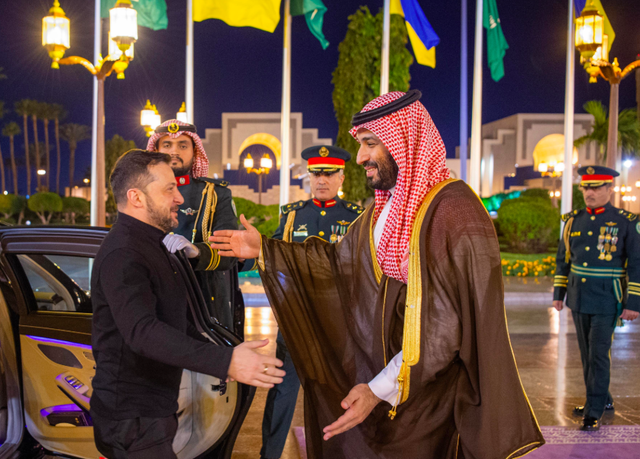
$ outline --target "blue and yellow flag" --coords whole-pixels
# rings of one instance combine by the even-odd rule
[[[273,32],[280,20],[280,8],[281,0],[193,0],[193,20],[197,22],[203,21],[207,19],[219,19],[231,26],[238,27],[254,27],[269,32]]]
[[[409,37],[416,59],[419,64],[435,68],[436,63],[435,50],[435,46],[439,44],[439,38],[431,26],[421,8],[416,0],[391,0],[390,9],[390,14],[398,14],[404,17]]]
[[[615,39],[615,33],[600,0],[593,0],[594,5],[598,11],[603,17],[603,33],[608,36],[608,51],[610,51],[612,44]],[[574,0],[575,4],[575,16],[579,17],[587,4],[587,0]]]

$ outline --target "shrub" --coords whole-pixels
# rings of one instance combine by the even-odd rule
[[[519,197],[524,198],[542,199],[550,203],[551,203],[551,199],[549,194],[549,190],[542,188],[532,188],[524,190]]]
[[[233,198],[235,204],[238,217],[243,214],[247,220],[263,235],[270,237],[275,231],[279,224],[279,207],[277,204],[271,205],[265,205],[257,204],[249,200],[242,198]]]
[[[519,198],[509,201],[505,201],[498,211],[498,219],[500,231],[504,237],[510,251],[517,253],[539,253],[546,252],[550,244],[555,243],[559,236],[560,219],[558,210],[547,201],[537,197],[535,198]]]
[[[43,224],[47,224],[50,222],[52,215],[56,212],[62,212],[63,204],[62,198],[58,194],[51,192],[39,192],[32,195],[28,201],[28,208],[37,214]]]
[[[66,197],[62,199],[62,211],[66,214],[65,217],[66,221],[74,225],[76,224],[76,217],[79,216],[89,214],[90,210],[90,202],[84,198],[76,197]]]
[[[13,216],[17,216],[18,224],[20,224],[22,219],[24,216],[24,211],[26,207],[26,198],[22,196],[11,194],[0,194],[0,211],[3,215],[5,220],[11,220]]]

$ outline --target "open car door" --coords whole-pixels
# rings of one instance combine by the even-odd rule
[[[89,411],[95,365],[91,348],[91,323],[92,313],[90,279],[94,258],[107,231],[99,229],[61,228],[0,228],[0,267],[7,278],[1,279],[3,300],[11,308],[10,314],[18,330],[18,366],[21,370],[23,412],[27,432],[48,451],[76,457],[99,458],[100,454],[94,444],[92,422]],[[211,376],[185,371],[180,389],[178,419],[179,425],[173,448],[179,458],[213,457],[230,458],[233,445],[254,393],[251,388],[234,382],[226,384]],[[240,341],[237,336],[216,324],[203,310],[203,300],[188,262],[181,258],[182,274],[190,291],[190,306],[197,327],[216,344],[235,347]]]

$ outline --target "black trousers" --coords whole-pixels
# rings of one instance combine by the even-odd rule
[[[172,445],[178,426],[177,415],[161,418],[152,418],[144,417],[122,420],[113,420],[99,416],[91,412],[94,425],[94,437],[97,448],[102,455],[109,459],[175,459],[177,455],[173,452]]]
[[[616,315],[603,315],[585,314],[572,311],[573,320],[576,328],[582,363],[587,398],[585,403],[584,416],[599,419],[603,414],[605,405],[614,402],[609,391],[611,362],[610,353],[615,325]]]
[[[278,331],[276,357],[285,363],[282,368],[286,373],[282,383],[276,385],[269,390],[263,417],[262,430],[262,442],[261,457],[268,459],[277,459],[281,457],[291,425],[295,409],[300,383],[294,366],[282,335]]]

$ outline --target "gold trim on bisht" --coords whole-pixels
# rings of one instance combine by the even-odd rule
[[[422,285],[420,250],[420,237],[422,224],[429,207],[438,193],[447,185],[456,181],[456,179],[447,179],[435,185],[428,193],[418,211],[413,226],[410,241],[409,269],[408,276],[407,292],[404,321],[402,350],[403,354],[403,361],[398,375],[399,391],[395,404],[389,413],[389,418],[394,419],[397,413],[397,406],[403,403],[408,399],[410,388],[410,367],[416,365],[420,359],[421,325]]]
[[[296,211],[291,211],[288,215],[283,234],[283,240],[286,242],[291,242],[292,240],[292,235],[294,227]]]

